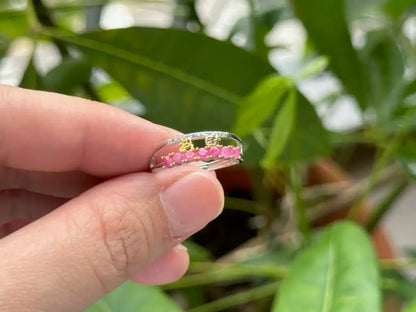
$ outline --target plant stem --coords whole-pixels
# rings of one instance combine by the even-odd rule
[[[237,294],[231,295],[209,303],[201,305],[201,306],[188,310],[188,312],[212,312],[224,310],[234,306],[243,304],[248,302],[257,300],[271,296],[275,294],[281,282],[274,282],[256,288],[241,292]]]
[[[398,291],[400,288],[400,283],[394,279],[390,278],[381,278],[381,287],[383,290]]]
[[[309,208],[307,212],[309,220],[313,221],[317,219],[327,215],[329,213],[334,212],[347,206],[352,204],[366,188],[369,182],[369,177],[351,184],[348,188],[340,188],[337,192],[339,195],[317,204]],[[382,169],[377,175],[373,183],[374,188],[375,187],[388,181],[399,180],[404,178],[400,173],[396,165],[392,165]],[[306,194],[308,197],[308,192],[311,193],[306,189]]]
[[[250,279],[254,276],[262,276],[262,274],[257,274],[244,272],[233,270],[219,270],[215,272],[208,272],[188,275],[175,282],[162,286],[162,289],[168,290],[173,289],[185,288],[195,286],[199,286],[217,283],[226,282],[238,282],[244,280]]]
[[[309,239],[311,230],[310,231],[310,226],[308,218],[306,212],[306,207],[303,199],[302,192],[302,177],[301,170],[295,165],[290,166],[290,182],[292,190],[294,194],[295,200],[296,217],[297,221],[298,229],[301,232],[304,239],[307,240]]]
[[[191,287],[223,282],[233,282],[250,279],[254,277],[266,277],[274,279],[280,279],[287,275],[287,268],[273,265],[244,265],[240,264],[236,265],[220,264],[215,263],[211,264],[207,263],[201,263],[197,264],[192,264],[190,270],[195,270],[195,267],[200,270],[203,268],[205,272],[192,274],[186,276],[175,282],[160,287],[166,290]]]
[[[288,271],[288,267],[280,265],[272,264],[250,264],[236,263],[228,264],[230,263],[212,262],[194,262],[190,264],[190,272],[200,272],[216,270],[221,269],[237,269],[242,272],[251,273],[254,275],[261,275],[279,278],[285,277]]]
[[[392,191],[387,195],[376,209],[368,220],[365,226],[366,230],[370,233],[372,232],[379,222],[390,208],[391,208],[393,204],[403,192],[407,187],[408,185],[407,181],[403,181],[394,187]]]
[[[225,198],[225,202],[224,207],[229,209],[243,211],[255,214],[259,213],[258,207],[257,209],[258,204],[254,201],[240,198],[226,196]]]
[[[380,157],[378,157],[374,165],[374,167],[371,173],[367,184],[362,193],[358,197],[351,209],[350,208],[346,219],[357,220],[361,209],[362,204],[364,200],[368,195],[374,186],[379,174],[388,162],[395,151],[398,145],[401,140],[401,136],[396,136],[392,141],[385,149],[382,153]]]
[[[387,163],[395,153],[404,138],[413,124],[414,114],[414,110],[410,110],[409,109],[410,113],[406,113],[402,118],[397,131],[392,138],[386,137],[382,140],[378,140],[379,151],[384,145],[385,147],[380,157],[376,160],[373,171],[370,176],[369,182],[366,188],[350,210],[347,217],[351,219],[357,219],[361,206],[362,202],[374,186],[374,182],[378,176],[379,172]],[[389,144],[385,145],[385,143],[388,139]]]

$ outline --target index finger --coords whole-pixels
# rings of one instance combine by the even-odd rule
[[[80,170],[90,174],[102,177],[108,177],[147,169],[152,155],[157,146],[178,133],[174,130],[155,124],[111,106],[101,103],[83,99],[54,93],[28,90],[8,86],[0,85],[0,165],[22,169],[54,172]]]

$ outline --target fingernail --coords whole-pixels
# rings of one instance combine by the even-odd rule
[[[180,179],[170,186],[161,192],[161,200],[167,216],[172,236],[176,238],[184,238],[192,234],[201,229],[212,220],[222,211],[224,200],[222,189],[218,181],[208,173],[194,172]]]
[[[186,251],[188,250],[187,247],[181,244],[179,244],[174,247],[176,251],[177,250],[182,251]]]

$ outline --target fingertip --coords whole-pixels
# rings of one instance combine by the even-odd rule
[[[182,240],[200,230],[219,215],[223,209],[224,197],[222,188],[218,180],[209,173],[203,170],[193,170],[184,176],[180,174],[177,179],[160,193],[160,199],[166,215],[172,237],[178,240]]]
[[[146,266],[138,273],[131,278],[131,280],[137,283],[151,285],[157,285],[170,283],[180,278],[185,274],[187,269],[189,265],[189,255],[186,248],[182,245],[177,245],[152,263]]]

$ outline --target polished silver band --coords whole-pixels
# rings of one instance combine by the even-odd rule
[[[150,165],[151,170],[171,168],[186,163],[191,164],[203,169],[210,171],[234,165],[239,163],[243,160],[242,156],[243,152],[241,139],[234,134],[228,132],[216,131],[201,131],[177,136],[170,139],[165,143],[159,146],[156,150],[151,160]]]

